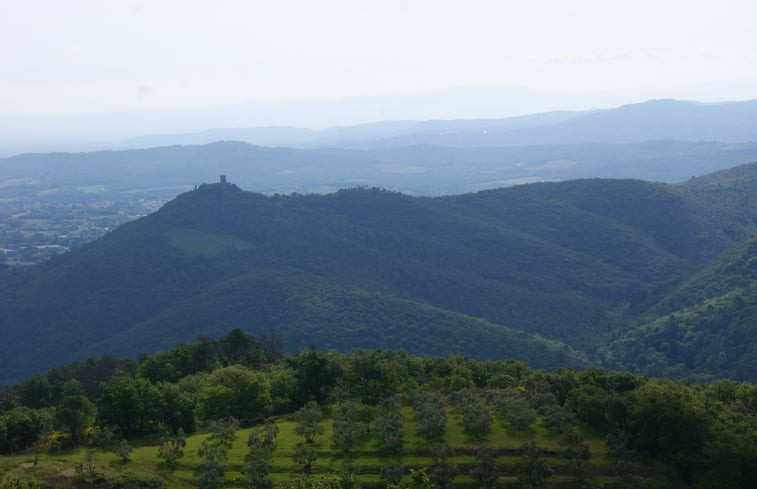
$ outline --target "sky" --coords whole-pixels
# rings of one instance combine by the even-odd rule
[[[458,87],[510,87],[557,93],[615,94],[618,101],[660,96],[710,101],[757,98],[757,1],[714,1],[510,0],[253,0],[239,1],[149,0],[0,0],[0,115],[47,116],[99,112],[200,107],[251,102],[338,99],[377,94],[408,94]]]

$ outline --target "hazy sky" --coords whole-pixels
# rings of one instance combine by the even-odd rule
[[[522,87],[561,92],[667,93],[680,88],[681,95],[706,100],[757,98],[757,1],[607,0],[523,0],[519,1],[433,0],[271,0],[223,1],[162,0],[138,1],[96,0],[0,0],[0,114],[44,115],[132,109],[190,107],[243,102],[346,97],[365,94],[423,91],[465,85]]]

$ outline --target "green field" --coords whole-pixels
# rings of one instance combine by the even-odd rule
[[[450,460],[459,469],[455,481],[457,487],[478,487],[469,473],[475,461],[471,449],[481,445],[514,450],[526,442],[533,441],[548,452],[545,459],[555,473],[549,480],[554,487],[573,487],[574,478],[559,453],[558,435],[545,429],[538,420],[524,432],[517,432],[506,422],[495,415],[491,431],[485,440],[474,441],[463,433],[460,415],[448,409],[446,441],[456,452]],[[159,461],[156,436],[130,441],[133,448],[130,461],[124,465],[112,452],[100,451],[96,453],[96,472],[108,478],[126,476],[138,479],[159,479],[169,488],[193,488],[196,483],[195,469],[199,461],[197,450],[209,434],[197,434],[188,437],[184,455],[175,471],[169,473]],[[0,457],[0,473],[16,472],[23,477],[44,481],[74,476],[77,465],[85,460],[85,451],[81,449],[50,454],[36,454],[32,452],[22,455]],[[301,468],[291,457],[303,440],[295,433],[295,423],[287,416],[276,421],[280,430],[273,455],[272,468],[269,478],[273,481],[291,480],[301,476]],[[379,476],[380,467],[391,459],[389,455],[381,452],[377,439],[371,438],[353,450],[351,464],[356,470],[358,479],[364,486],[385,487]],[[405,418],[402,460],[405,470],[403,482],[409,481],[409,470],[425,468],[432,462],[427,441],[415,435],[414,409],[406,406],[402,409]],[[313,466],[312,477],[342,471],[346,456],[331,443],[331,420],[321,421],[325,433],[316,437],[314,446],[318,457]],[[614,476],[612,460],[603,441],[586,432],[582,432],[591,449],[591,458],[588,465],[593,481],[605,487],[620,487],[620,480]],[[233,445],[228,452],[225,480],[226,487],[245,487],[244,467],[247,450],[246,442],[251,428],[238,430]],[[517,467],[522,459],[516,453],[508,453],[497,457],[505,487],[517,487]]]

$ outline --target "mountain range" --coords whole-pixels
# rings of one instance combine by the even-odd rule
[[[394,95],[323,101],[295,101],[284,103],[256,103],[202,108],[82,114],[71,116],[41,117],[0,115],[0,157],[24,152],[89,151],[100,149],[127,149],[179,144],[203,144],[220,140],[239,140],[263,146],[319,146],[435,144],[473,145],[538,144],[585,142],[626,142],[667,139],[685,140],[754,141],[754,101],[701,103],[669,99],[658,99],[618,106],[622,99],[595,94],[576,98],[568,94],[551,94],[481,87],[470,87],[423,94]],[[635,100],[649,100],[642,93]],[[563,110],[542,113],[558,107]],[[582,109],[598,106],[606,109]]]
[[[738,102],[706,103],[664,99],[620,106],[614,109],[575,111],[557,111],[494,119],[423,120],[403,120],[334,127],[318,130],[289,127],[267,127],[211,129],[193,133],[150,135],[130,139],[121,144],[122,148],[141,148],[179,144],[194,145],[224,140],[240,141],[267,146],[332,147],[354,147],[367,148],[423,145],[469,147],[475,147],[597,143],[632,143],[661,140],[690,141],[694,142],[715,141],[730,143],[757,142],[757,100]]]
[[[674,185],[622,179],[591,179],[525,185],[445,197],[415,197],[379,189],[355,188],[324,195],[264,195],[243,191],[233,184],[205,184],[174,199],[157,212],[124,225],[92,243],[28,269],[5,271],[0,287],[0,370],[6,383],[58,364],[99,354],[132,355],[156,351],[201,335],[217,336],[237,326],[255,335],[274,329],[282,334],[289,351],[312,345],[322,349],[403,348],[415,354],[459,354],[479,358],[516,358],[545,369],[562,365],[624,367],[648,373],[709,377],[725,375],[748,380],[757,379],[754,314],[754,241],[757,228],[757,164],[753,163]]]
[[[148,136],[111,146],[111,150],[82,153],[31,153],[0,159],[0,204],[13,206],[90,200],[127,201],[142,198],[167,200],[199,183],[210,181],[223,173],[231,175],[239,186],[262,193],[324,193],[357,186],[385,188],[413,195],[432,196],[467,193],[525,183],[595,177],[610,178],[631,178],[672,183],[757,160],[757,101],[708,104],[670,100],[657,100],[605,110],[551,112],[497,119],[387,121],[317,130],[289,127],[262,127],[208,130],[197,133]]]

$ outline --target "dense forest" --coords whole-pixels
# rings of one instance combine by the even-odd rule
[[[319,487],[398,486],[447,488],[460,487],[569,487],[752,487],[757,474],[757,385],[724,380],[701,384],[598,369],[541,371],[515,360],[477,361],[461,357],[413,357],[402,351],[362,350],[347,354],[306,349],[292,355],[282,355],[281,336],[273,332],[254,338],[236,329],[215,340],[206,338],[138,359],[101,357],[57,368],[5,388],[0,396],[0,470],[7,487],[75,487],[221,487],[301,487],[306,481]],[[153,474],[141,479],[140,471]]]
[[[595,179],[531,185],[439,198],[419,198],[376,189],[349,189],[326,195],[278,195],[270,197],[243,191],[231,184],[207,184],[183,194],[154,213],[124,225],[96,241],[32,268],[7,270],[0,284],[0,330],[5,340],[0,346],[0,384],[11,382],[60,364],[106,353],[136,357],[205,335],[217,336],[236,326],[255,336],[272,329],[280,331],[291,353],[313,345],[323,350],[351,351],[356,348],[402,348],[414,355],[462,355],[479,359],[515,358],[539,368],[602,366],[656,375],[673,375],[705,380],[723,377],[754,381],[757,370],[756,331],[751,317],[755,302],[754,237],[757,230],[757,163],[671,185],[630,180]]]

